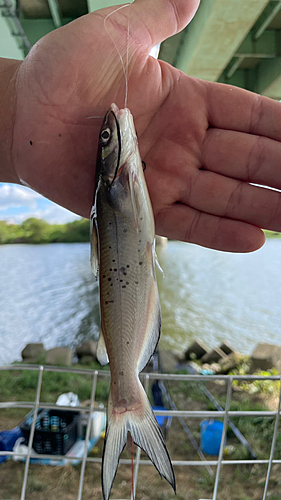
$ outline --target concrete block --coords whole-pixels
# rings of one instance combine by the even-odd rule
[[[186,360],[199,359],[200,359],[206,354],[210,351],[209,350],[208,348],[201,339],[197,339],[189,346],[185,354],[185,356]]]
[[[225,341],[218,347],[227,355],[229,355],[236,352],[236,350],[226,341]]]
[[[216,348],[211,351],[205,354],[201,359],[202,363],[216,363],[221,359],[226,358],[227,356],[220,348]]]
[[[58,365],[69,366],[72,364],[73,354],[73,350],[67,347],[57,347],[47,351],[46,362],[46,364],[54,365]]]
[[[267,370],[274,367],[281,373],[281,345],[276,345],[264,343],[259,343],[254,350],[251,357],[252,366],[251,367],[251,372],[259,369],[263,370]]]
[[[80,358],[83,356],[91,356],[95,359],[96,359],[97,343],[98,342],[90,339],[81,344],[80,346],[76,348],[76,351],[75,351],[78,358]]]
[[[95,358],[93,356],[89,356],[90,355],[86,356],[83,356],[79,358],[79,363],[83,365],[91,365],[93,362]]]
[[[25,358],[32,359],[44,354],[45,352],[44,344],[42,343],[30,343],[25,346],[21,353],[23,360],[25,360]]]

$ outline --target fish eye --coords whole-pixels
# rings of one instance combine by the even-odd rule
[[[100,138],[102,143],[106,144],[110,138],[111,134],[111,132],[109,128],[104,129],[101,133],[100,136]]]

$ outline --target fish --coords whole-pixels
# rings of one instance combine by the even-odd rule
[[[161,311],[155,271],[155,229],[153,212],[143,172],[143,168],[132,114],[128,108],[119,109],[115,104],[111,104],[104,118],[100,133],[96,171],[95,198],[91,213],[91,264],[94,275],[99,277],[101,327],[97,349],[97,359],[103,366],[109,362],[111,377],[110,390],[107,408],[107,422],[102,464],[102,487],[104,500],[108,500],[117,470],[120,456],[126,444],[129,431],[135,444],[143,450],[155,466],[161,477],[165,478],[176,492],[174,472],[161,430],[158,424],[145,391],[139,379],[139,374],[147,364],[154,352],[159,341],[161,326]]]

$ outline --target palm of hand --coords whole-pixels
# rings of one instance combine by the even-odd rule
[[[33,51],[20,69],[18,77],[18,92],[14,134],[13,160],[20,178],[28,185],[59,204],[83,216],[89,216],[94,193],[95,164],[99,130],[102,119],[93,117],[103,115],[111,102],[116,102],[121,108],[124,101],[125,89],[123,70],[110,38],[99,15],[92,15],[81,19],[44,38]],[[157,232],[172,238],[190,241],[215,248],[246,251],[262,245],[263,237],[259,229],[246,223],[255,224],[255,220],[247,215],[243,218],[233,210],[237,199],[233,195],[240,184],[229,185],[226,177],[200,169],[208,167],[209,148],[205,147],[210,137],[208,109],[208,83],[188,77],[169,65],[147,57],[150,41],[148,32],[135,32],[130,48],[129,85],[128,104],[134,116],[142,156],[147,165],[146,177],[154,211]],[[120,31],[120,51],[124,54],[126,50],[126,26],[121,24],[117,27]]]

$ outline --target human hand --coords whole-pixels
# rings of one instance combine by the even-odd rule
[[[217,249],[242,252],[254,250],[263,244],[264,236],[260,228],[281,231],[281,194],[275,191],[251,185],[253,183],[281,189],[281,104],[240,89],[190,78],[171,66],[148,56],[151,47],[182,29],[194,15],[199,0],[136,0],[132,5],[116,12],[106,20],[106,25],[124,59],[127,47],[127,18],[130,26],[128,106],[133,114],[138,134],[141,155],[147,166],[145,174],[154,212],[157,234]],[[13,164],[21,181],[57,203],[85,217],[89,216],[94,194],[95,164],[101,118],[96,119],[88,117],[104,114],[112,101],[123,108],[125,92],[125,83],[122,67],[112,41],[104,25],[104,19],[114,8],[93,12],[42,38],[18,69],[17,82],[17,100],[12,148],[11,152]]]

